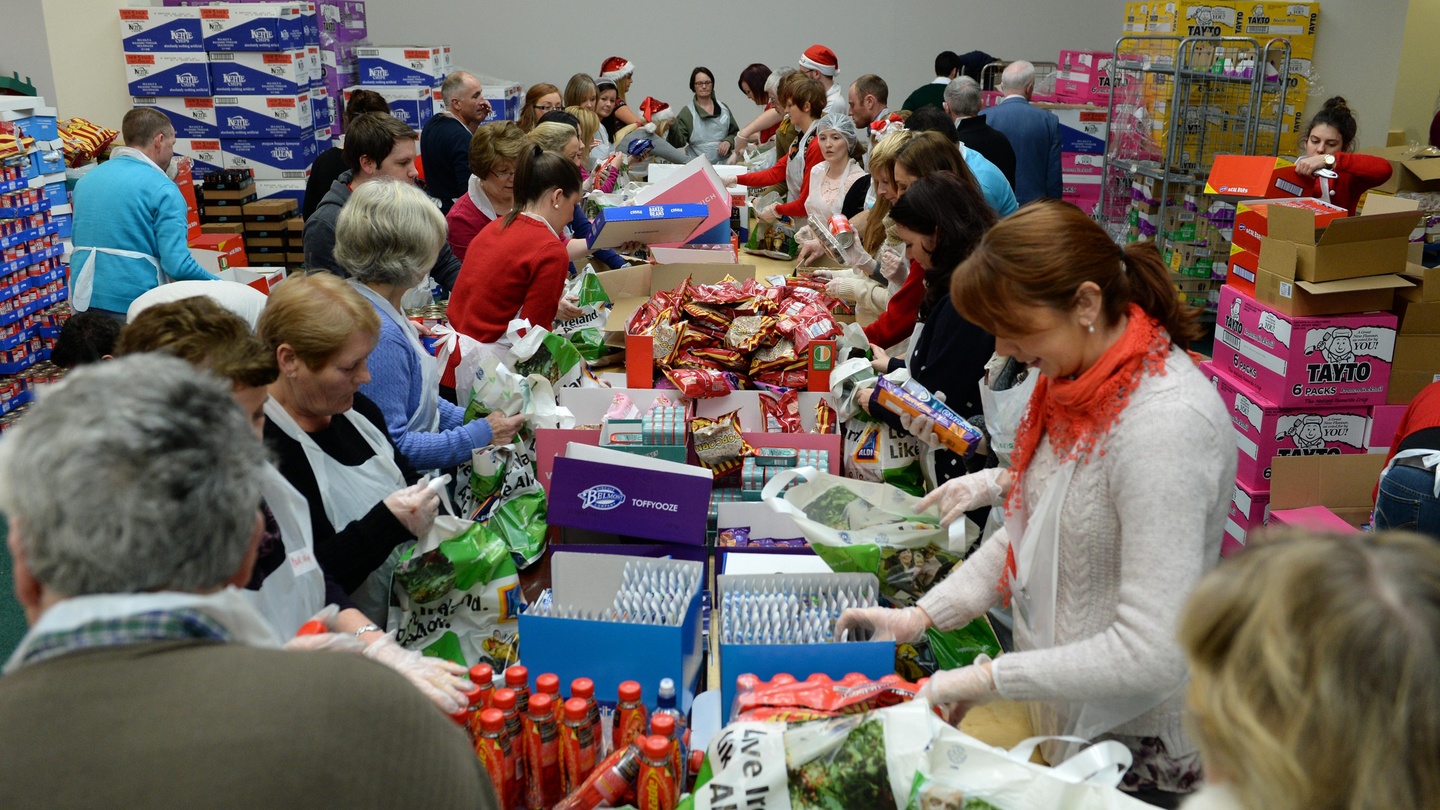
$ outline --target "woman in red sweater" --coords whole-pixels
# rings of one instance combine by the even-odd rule
[[[569,257],[561,233],[570,222],[581,195],[581,174],[574,163],[562,156],[534,146],[522,151],[516,165],[514,187],[515,207],[508,215],[487,225],[471,243],[450,299],[447,315],[455,329],[502,354],[505,348],[500,344],[510,321],[520,317],[539,327],[551,330],[567,276]]]
[[[1344,98],[1337,96],[1329,99],[1311,121],[1307,129],[1304,143],[1305,153],[1295,164],[1296,173],[1311,180],[1305,196],[1317,197],[1347,209],[1354,216],[1359,198],[1367,191],[1386,182],[1392,175],[1392,165],[1388,160],[1375,156],[1352,153],[1358,125]]]
[[[812,168],[822,162],[822,155],[815,137],[815,126],[824,110],[826,99],[824,86],[801,73],[793,73],[780,84],[779,95],[782,110],[787,114],[797,130],[804,133],[792,146],[788,154],[781,157],[772,168],[761,171],[740,175],[736,181],[739,185],[764,187],[784,181],[787,189],[786,202],[768,206],[756,213],[760,220],[773,223],[780,217],[803,217],[809,192],[809,179]]]

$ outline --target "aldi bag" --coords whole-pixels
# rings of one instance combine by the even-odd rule
[[[562,297],[576,299],[576,305],[583,315],[566,321],[556,321],[555,332],[569,341],[587,363],[597,361],[613,353],[615,349],[606,345],[604,327],[613,307],[612,303],[592,266],[587,265],[584,270],[566,284]]]
[[[399,645],[467,666],[486,662],[499,671],[518,661],[518,619],[521,596],[517,572],[507,543],[483,524],[442,514],[424,538],[402,553],[392,579],[392,596],[388,626],[395,631]]]

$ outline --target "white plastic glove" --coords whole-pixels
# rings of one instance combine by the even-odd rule
[[[424,483],[420,483],[397,491],[386,497],[383,502],[395,518],[400,521],[411,534],[417,538],[423,537],[431,527],[438,512],[439,504],[439,495]]]
[[[915,507],[917,514],[938,506],[942,514],[942,525],[947,526],[963,517],[965,513],[981,507],[998,505],[1011,484],[1013,477],[1009,470],[996,467],[951,479],[925,495]]]
[[[808,266],[818,260],[823,260],[827,255],[823,245],[814,238],[801,242],[798,257],[798,266]],[[821,276],[821,273],[829,274],[831,271],[817,271],[816,275],[827,279],[830,275]]]
[[[935,421],[927,416],[918,416],[912,417],[907,414],[900,414],[900,421],[902,428],[931,448],[944,448],[935,431]]]
[[[334,631],[334,621],[340,612],[339,606],[332,603],[327,605],[299,628],[297,635],[283,644],[286,651],[311,651],[360,653],[367,645],[352,634]],[[315,632],[323,628],[323,632]]]
[[[991,670],[991,660],[988,655],[980,654],[971,665],[955,669],[938,671],[924,684],[916,695],[916,699],[924,698],[936,707],[949,707],[945,714],[948,722],[957,725],[967,712],[974,706],[1000,698]]]
[[[868,631],[870,641],[895,641],[901,643],[914,643],[924,636],[925,632],[933,623],[923,609],[914,606],[900,609],[878,607],[846,609],[836,624],[836,640],[843,640],[848,637],[858,640],[863,631]]]
[[[908,275],[908,265],[904,260],[903,255],[889,249],[882,249],[879,261],[880,269],[882,276],[892,283],[898,285],[902,285]]]
[[[472,691],[470,682],[463,677],[467,671],[464,667],[447,660],[423,655],[417,651],[405,649],[397,644],[392,635],[387,634],[369,645],[363,651],[364,656],[387,666],[396,671],[412,683],[444,713],[450,716],[468,704],[467,692]]]
[[[865,281],[852,275],[833,278],[826,284],[825,293],[831,297],[851,302],[855,302],[866,284]]]

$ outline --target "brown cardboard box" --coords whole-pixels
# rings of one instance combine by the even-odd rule
[[[298,205],[294,199],[286,198],[272,198],[248,203],[244,207],[244,214],[247,221],[262,222],[282,222],[293,217]]]
[[[207,234],[242,234],[245,226],[240,222],[231,222],[229,223],[210,223],[202,224],[201,229],[202,233]]]
[[[258,196],[253,181],[240,188],[220,190],[201,188],[199,195],[202,202],[226,200],[245,202],[254,200]]]
[[[1411,263],[1407,265],[1404,276],[1416,285],[1399,293],[1402,298],[1412,301],[1425,302],[1440,301],[1440,267],[1428,268],[1418,264]]]
[[[1396,405],[1408,404],[1422,389],[1440,378],[1440,301],[1426,301],[1416,302],[1402,299],[1397,302],[1396,312],[1400,319],[1396,339],[1394,357],[1387,393],[1387,404]]]
[[[1405,154],[1409,149],[1408,145],[1392,147],[1367,149],[1366,153],[1386,158],[1392,163],[1393,171],[1391,178],[1385,183],[1372,190],[1390,194],[1402,191],[1434,192],[1440,191],[1440,157],[1426,157],[1415,155],[1406,159]]]
[[[1416,211],[1364,215],[1336,220],[1323,229],[1315,229],[1315,212],[1299,208],[1275,207],[1269,212],[1269,233],[1262,246],[1260,267],[1308,282],[1326,282],[1352,278],[1400,273],[1405,270],[1409,248],[1408,238],[1422,216]],[[1271,250],[1271,263],[1266,267],[1265,250]]]
[[[1272,465],[1271,494],[1270,507],[1271,511],[1323,505],[1348,523],[1358,527],[1368,522],[1373,506],[1372,493],[1385,462],[1385,456],[1380,454],[1285,456],[1274,458]]]
[[[288,242],[283,238],[247,236],[246,241],[246,246],[253,251],[257,248],[285,248]]]
[[[247,218],[244,227],[248,237],[263,237],[289,239],[291,233],[282,223],[273,221],[252,221]]]
[[[303,266],[305,260],[303,252],[289,252],[285,254],[286,265],[296,267]]]
[[[1332,315],[1360,312],[1389,310],[1393,307],[1396,291],[1411,286],[1411,282],[1398,275],[1373,276],[1324,282],[1297,281],[1292,276],[1269,271],[1265,266],[1265,252],[1262,246],[1260,271],[1257,275],[1255,299],[1284,314],[1301,317]]]
[[[288,230],[298,233],[303,232],[304,222],[304,218],[297,216],[284,221]]]

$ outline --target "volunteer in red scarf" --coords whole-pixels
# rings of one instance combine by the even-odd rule
[[[951,279],[951,299],[961,315],[996,335],[997,352],[1029,364],[1041,374],[1018,432],[1011,473],[986,471],[950,481],[922,501],[922,508],[938,504],[948,521],[1008,490],[1006,525],[977,549],[962,566],[909,609],[853,609],[842,615],[837,629],[909,643],[931,628],[959,628],[1006,600],[1015,613],[1015,652],[935,675],[921,691],[933,704],[964,708],[998,698],[1029,702],[1034,734],[1117,739],[1134,754],[1123,787],[1166,807],[1196,788],[1201,761],[1183,724],[1186,663],[1175,632],[1188,593],[1217,561],[1236,463],[1236,443],[1222,403],[1184,348],[1198,334],[1193,312],[1181,308],[1159,254],[1150,242],[1117,247],[1101,228],[1074,206],[1054,201],[1031,204],[993,226]],[[1046,760],[1057,764],[1076,750],[1070,743],[1048,742]]]
[[[1296,173],[1311,181],[1304,196],[1319,198],[1348,210],[1351,216],[1355,215],[1360,197],[1367,191],[1388,181],[1393,171],[1391,163],[1386,159],[1376,156],[1353,153],[1358,124],[1345,99],[1337,95],[1329,99],[1310,121],[1303,144],[1305,155],[1298,160],[1295,166]]]

